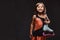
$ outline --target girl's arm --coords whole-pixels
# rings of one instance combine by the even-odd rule
[[[48,24],[50,23],[50,19],[48,17],[46,13],[46,17],[44,22]]]
[[[30,27],[30,35],[32,35],[33,28],[33,24],[34,20],[36,17],[36,15],[33,15],[32,20]]]

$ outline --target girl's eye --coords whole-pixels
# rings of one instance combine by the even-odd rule
[[[43,8],[42,6],[41,8]]]
[[[41,8],[42,8],[42,7],[41,6]]]
[[[44,8],[42,6],[38,6],[38,8]]]

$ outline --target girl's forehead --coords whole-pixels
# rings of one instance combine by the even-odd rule
[[[38,6],[45,6],[43,4],[39,4]]]

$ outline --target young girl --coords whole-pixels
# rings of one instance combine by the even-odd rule
[[[31,24],[30,33],[30,37],[35,36],[31,39],[34,40],[41,40],[40,36],[44,36],[43,35],[42,33],[46,31],[50,32],[54,32],[53,31],[52,29],[48,27],[48,25],[50,22],[50,21],[46,13],[46,9],[45,5],[41,2],[39,3],[37,3],[36,6],[36,11],[35,9],[36,13],[37,14],[33,15]],[[44,40],[44,39],[43,38],[43,40]]]

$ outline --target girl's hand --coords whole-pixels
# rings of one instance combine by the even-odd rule
[[[48,24],[51,22],[49,21],[43,21]]]
[[[32,34],[31,32],[29,37],[32,38]]]
[[[44,22],[48,24],[50,23],[50,20],[46,14],[45,21]]]

